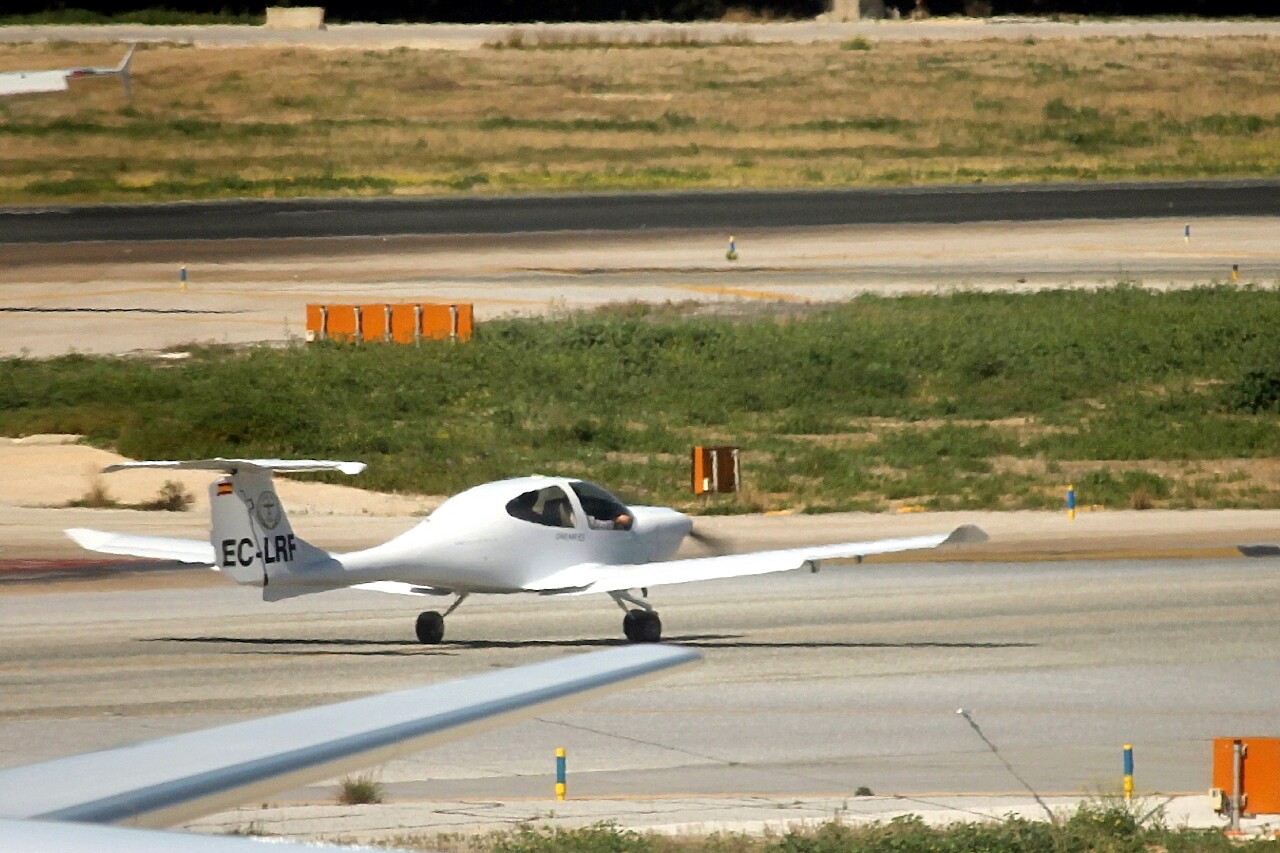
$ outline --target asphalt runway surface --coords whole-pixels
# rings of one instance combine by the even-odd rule
[[[1139,790],[1171,792],[1207,789],[1211,737],[1274,733],[1280,726],[1277,704],[1280,580],[1273,560],[1222,559],[980,564],[883,564],[655,589],[667,640],[701,649],[705,663],[656,682],[390,763],[379,771],[391,798],[431,799],[547,797],[554,749],[569,749],[571,786],[577,797],[849,795],[859,787],[913,796],[953,792],[1023,792],[1023,781],[1041,794],[1116,790],[1123,743],[1135,745]],[[214,577],[208,586],[128,591],[30,584],[0,586],[0,765],[8,766],[273,712],[423,684],[620,643],[620,613],[607,598],[476,597],[450,617],[446,644],[425,648],[412,640],[413,605],[397,596],[345,591],[269,604]],[[331,801],[332,787],[314,787],[281,799]],[[956,711],[965,707],[998,756]]]
[[[585,231],[638,231],[668,229],[743,229],[915,223],[1025,222],[1070,219],[1128,219],[1150,217],[1274,216],[1280,214],[1280,181],[1231,181],[1103,183],[809,190],[797,191],[742,191],[401,199],[321,199],[266,201],[253,200],[135,205],[79,205],[0,208],[0,243],[64,243],[80,241],[215,240]]]

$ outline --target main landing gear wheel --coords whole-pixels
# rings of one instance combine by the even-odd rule
[[[623,631],[628,641],[635,643],[652,643],[659,642],[661,638],[661,622],[658,614],[638,609],[632,609],[627,612],[623,621]]]
[[[415,627],[417,637],[422,644],[437,644],[442,641],[444,633],[444,619],[441,613],[434,611],[421,612],[417,618]]]

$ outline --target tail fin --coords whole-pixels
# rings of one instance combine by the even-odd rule
[[[136,50],[137,44],[133,43],[130,47],[126,55],[116,67],[115,72],[120,75],[125,95],[127,100],[131,100],[131,82],[130,67],[132,59]]]
[[[269,585],[272,570],[288,566],[304,556],[300,551],[311,547],[297,539],[274,488],[270,469],[244,466],[227,477],[220,478],[210,485],[211,527],[210,537],[218,567],[240,584],[263,586]]]
[[[364,463],[321,460],[223,459],[208,460],[131,462],[107,467],[106,472],[136,468],[155,468],[220,471],[229,474],[210,484],[211,524],[210,539],[217,567],[239,583],[267,588],[276,579],[288,584],[304,581],[308,575],[324,574],[333,562],[328,553],[305,542],[295,535],[274,488],[273,471],[293,472],[335,470],[354,475],[365,469]],[[264,598],[275,599],[299,592],[278,594],[264,588]]]

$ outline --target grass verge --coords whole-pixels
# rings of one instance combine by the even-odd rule
[[[0,434],[79,433],[137,459],[241,456],[361,459],[370,463],[359,484],[381,490],[445,494],[491,479],[537,472],[587,477],[616,488],[629,500],[673,504],[703,512],[881,510],[908,505],[939,509],[1019,509],[1060,507],[1065,484],[1074,483],[1081,503],[1118,507],[1280,507],[1280,363],[1271,341],[1280,322],[1280,292],[1218,285],[1165,293],[1124,285],[1098,291],[872,297],[782,316],[708,317],[689,305],[487,322],[466,345],[427,341],[422,346],[298,344],[284,349],[196,348],[191,359],[158,365],[149,360],[73,355],[44,360],[12,358],[0,362]],[[745,488],[735,499],[704,506],[687,495],[689,448],[698,443],[742,446]]]
[[[854,825],[837,819],[820,825],[761,835],[718,833],[707,836],[673,836],[639,832],[604,823],[577,829],[527,827],[480,837],[407,835],[391,839],[389,843],[400,848],[445,851],[449,853],[692,853],[973,853],[978,850],[987,853],[1142,853],[1147,850],[1174,853],[1217,853],[1271,849],[1275,843],[1262,837],[1238,841],[1228,840],[1220,830],[1167,827],[1159,811],[1145,816],[1121,805],[1089,804],[1049,822],[1010,817],[999,820],[962,822],[940,827],[927,825],[919,816],[907,815],[889,821]]]

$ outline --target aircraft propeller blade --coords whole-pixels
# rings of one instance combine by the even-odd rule
[[[687,535],[689,539],[695,543],[710,556],[721,556],[733,553],[734,547],[730,540],[705,532],[694,526]]]

